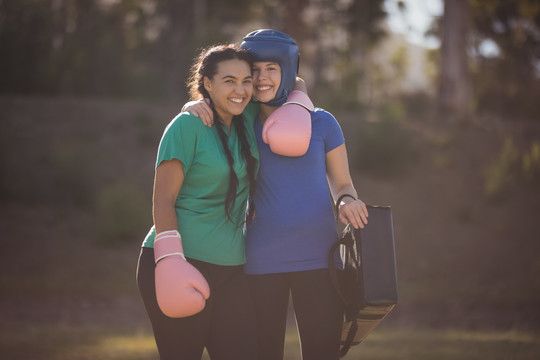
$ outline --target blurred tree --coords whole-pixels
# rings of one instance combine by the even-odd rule
[[[39,85],[47,82],[45,72],[44,60],[51,56],[51,42],[55,29],[43,14],[47,13],[51,6],[50,2],[39,2],[22,0],[20,1],[0,1],[0,47],[2,51],[0,58],[0,88],[2,93],[11,90],[22,92],[27,92]]]
[[[449,70],[454,67],[464,74],[463,65],[465,60],[471,73],[471,80],[474,86],[468,103],[465,99],[464,109],[470,106],[478,111],[512,119],[518,118],[539,119],[537,115],[540,111],[540,71],[540,0],[445,0],[445,15],[434,23],[429,33],[443,38],[441,49],[441,82],[440,103],[443,109],[452,109],[451,97],[447,94],[457,89],[457,98],[466,98],[458,93],[465,94],[469,91],[465,75],[453,74]],[[451,12],[459,7],[468,7],[469,28],[466,32],[465,38],[461,37],[459,41],[459,52],[451,52],[447,46],[452,45],[445,42],[444,34],[449,32],[454,37],[464,33],[458,25],[452,27],[448,22],[449,31],[445,27],[445,18],[454,16]]]
[[[309,0],[282,0],[282,6],[285,6],[284,32],[291,35],[294,38],[301,43],[306,37],[306,27],[303,20],[303,15],[310,2]]]
[[[370,101],[370,89],[372,85],[372,70],[369,56],[375,44],[384,37],[385,32],[380,25],[386,16],[383,6],[384,0],[365,1],[361,0],[312,0],[304,13],[303,19],[304,31],[309,34],[301,45],[302,57],[302,63],[307,64],[308,72],[301,70],[302,76],[306,77],[314,97],[322,105],[330,104],[334,107],[357,108]]]
[[[236,22],[243,21],[250,16],[250,0],[160,0],[7,0],[0,2],[0,46],[2,53],[0,60],[0,93],[67,94],[110,96],[168,97],[176,99],[185,95],[184,83],[196,48],[216,42],[230,40]]]
[[[289,0],[66,0],[0,0],[0,46],[2,53],[0,60],[0,94],[12,93],[27,94],[73,94],[78,95],[184,99],[186,94],[184,84],[192,60],[198,48],[219,42],[238,41],[248,28],[271,27],[287,32],[298,41],[302,54],[302,71],[315,95],[319,93],[327,100],[335,99],[338,105],[354,105],[361,101],[367,101],[364,94],[370,85],[368,55],[372,46],[384,34],[378,25],[385,16],[382,7],[384,0]]]
[[[162,26],[160,35],[154,45],[156,49],[153,60],[154,66],[160,69],[161,77],[166,85],[166,96],[172,99],[177,99],[185,94],[185,84],[193,58],[196,56],[197,49],[217,43],[224,43],[231,42],[236,29],[236,24],[247,21],[253,13],[250,6],[251,0],[154,0],[157,6],[155,17],[161,19]]]
[[[471,0],[473,32],[472,37],[473,49],[472,53],[475,60],[475,83],[479,84],[476,94],[479,110],[488,111],[505,116],[528,118],[539,120],[540,104],[538,100],[540,96],[540,0],[491,0],[487,1]]]
[[[375,85],[373,76],[376,72],[377,64],[371,63],[369,55],[375,46],[387,34],[381,26],[381,22],[385,19],[387,14],[383,8],[384,0],[365,1],[359,0],[351,1],[350,7],[345,9],[346,26],[346,30],[350,35],[350,48],[347,55],[345,55],[348,59],[343,76],[345,89],[345,94],[350,94],[353,96],[347,101],[351,104],[364,104],[372,102],[372,89]]]
[[[439,93],[438,98],[440,113],[446,119],[453,117],[465,118],[471,113],[472,107],[472,86],[468,62],[467,51],[467,38],[469,33],[470,15],[470,9],[468,0],[445,0],[444,5],[444,14],[442,20],[442,32]]]
[[[144,52],[150,42],[144,36],[147,24],[142,0],[101,1],[83,0],[64,1],[60,0],[36,1],[30,0],[0,1],[0,46],[3,50],[3,55],[0,59],[0,93],[60,93],[101,95],[105,96],[136,93],[141,88],[133,85],[148,82],[148,74],[141,70],[144,65]]]

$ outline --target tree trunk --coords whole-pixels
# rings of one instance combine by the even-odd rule
[[[303,21],[303,13],[309,5],[309,0],[287,0],[282,2],[285,11],[284,18],[284,32],[294,38],[300,45],[306,37],[306,25]]]
[[[472,86],[467,57],[467,37],[469,29],[470,13],[468,0],[445,0],[444,5],[444,12],[442,24],[442,36],[441,53],[439,98],[438,98],[440,114],[447,120],[456,119],[465,119],[471,114],[473,102],[472,99]]]

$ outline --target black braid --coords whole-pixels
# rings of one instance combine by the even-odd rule
[[[229,148],[228,143],[227,136],[223,128],[224,126],[219,120],[220,118],[212,104],[214,119],[217,119],[215,128],[216,128],[224,150],[224,153],[226,156],[229,167],[229,183],[225,201],[225,210],[227,217],[230,221],[234,223],[231,217],[231,214],[234,209],[236,198],[238,182],[237,176],[234,170],[234,159],[232,154]]]
[[[242,115],[238,116],[233,116],[233,122],[235,127],[241,144],[241,151],[246,164],[249,182],[249,192],[248,205],[247,222],[249,223],[253,218],[255,211],[255,207],[253,201],[253,196],[255,191],[256,181],[256,170],[257,160],[253,157],[245,132],[245,121]]]

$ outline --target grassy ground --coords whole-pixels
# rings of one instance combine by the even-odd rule
[[[540,333],[534,333],[507,331],[487,331],[419,329],[385,329],[375,331],[361,344],[349,352],[345,359],[393,360],[397,359],[406,360],[476,360],[480,359],[503,360],[537,360],[540,353]],[[13,328],[6,328],[2,325],[0,345],[3,359],[18,360],[38,359],[43,360],[143,360],[158,359],[152,334],[145,330],[129,331],[116,331],[112,329],[79,327],[45,326],[20,326]],[[294,360],[299,359],[297,336],[290,330],[286,340],[285,360]],[[204,360],[209,359],[205,353]]]

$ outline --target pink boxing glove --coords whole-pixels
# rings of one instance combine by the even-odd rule
[[[311,135],[311,116],[310,111],[313,111],[314,106],[308,96],[304,92],[298,91],[292,91],[289,95],[286,102],[272,113],[267,119],[264,124],[262,134],[263,141],[270,145],[272,152],[281,155],[294,157],[304,155],[307,151],[309,146]]]
[[[190,316],[196,314],[204,309],[206,302],[210,295],[210,288],[204,276],[192,265],[186,261],[183,251],[180,234],[175,230],[161,232],[156,235],[154,243],[154,257],[156,262],[155,275],[155,282],[157,302],[161,310],[166,316],[176,318]]]

